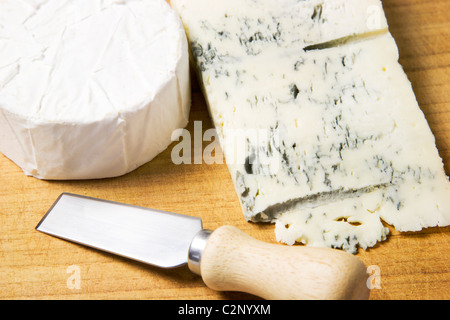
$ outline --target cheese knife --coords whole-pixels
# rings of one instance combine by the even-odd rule
[[[337,249],[271,244],[256,239],[232,226],[223,226],[213,231],[203,228],[201,218],[163,211],[69,193],[62,193],[35,228],[40,232],[148,264],[164,268],[173,268],[187,265],[192,272],[201,276],[205,284],[213,290],[226,291],[242,291],[267,299],[285,300],[292,299],[367,299],[369,295],[366,267],[356,256]]]

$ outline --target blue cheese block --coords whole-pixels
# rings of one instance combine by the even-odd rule
[[[380,219],[392,224],[399,230],[419,230],[423,227],[449,224],[450,204],[449,182],[436,148],[434,137],[416,101],[411,85],[398,61],[397,45],[389,32],[380,1],[302,1],[234,0],[225,2],[197,0],[175,0],[172,4],[180,16],[187,32],[193,60],[196,65],[211,115],[246,219],[250,221],[276,222],[276,234],[279,241],[291,244],[297,241],[309,244],[337,247],[353,252],[358,245],[364,248],[384,239],[387,233]],[[339,239],[354,239],[352,243],[331,242],[337,235]],[[323,237],[325,224],[329,230],[325,231],[330,237]],[[354,219],[360,223],[347,224]]]

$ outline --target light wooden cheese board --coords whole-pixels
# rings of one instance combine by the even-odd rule
[[[207,288],[199,277],[191,273],[187,267],[165,270],[156,268],[47,236],[34,230],[37,224],[61,192],[68,192],[201,217],[205,228],[214,229],[225,224],[234,225],[257,239],[272,243],[276,243],[273,225],[249,223],[244,220],[226,164],[193,164],[175,165],[171,160],[171,152],[176,142],[149,163],[122,177],[97,180],[73,181],[45,181],[25,176],[18,166],[0,154],[0,299],[259,299],[250,295],[237,292],[217,292]],[[417,98],[435,136],[438,149],[444,161],[446,173],[450,175],[450,2],[445,0],[432,1],[410,0],[383,0],[391,32],[396,40],[400,51],[400,61],[412,83]],[[379,280],[373,283],[370,299],[450,299],[450,227],[436,227],[417,232],[400,233],[391,228],[391,234],[387,240],[365,251],[360,250],[357,255],[371,269],[367,270]],[[192,91],[192,107],[188,129],[193,137],[194,121],[201,121],[203,132],[212,127],[202,94],[193,75]],[[210,143],[204,141],[203,148]]]

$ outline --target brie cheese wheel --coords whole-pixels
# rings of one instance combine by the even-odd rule
[[[450,185],[437,150],[434,137],[416,100],[410,83],[398,60],[398,49],[389,31],[381,2],[377,0],[227,0],[171,0],[183,21],[208,105],[245,218],[250,221],[274,222],[277,240],[289,244],[299,242],[316,246],[338,247],[353,253],[359,247],[366,248],[385,239],[389,230],[382,225],[382,219],[401,231],[416,231],[425,227],[450,225]]]
[[[0,2],[0,152],[21,167],[25,174],[44,179],[87,179],[113,177],[125,174],[148,162],[168,147],[172,140],[172,132],[187,125],[190,106],[189,59],[186,37],[178,16],[164,0],[23,0],[5,0]]]

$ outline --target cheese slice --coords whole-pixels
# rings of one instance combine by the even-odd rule
[[[186,37],[179,17],[164,0],[122,0],[82,0],[78,1],[62,0],[6,0],[0,2],[0,151],[22,168],[25,173],[42,179],[80,179],[103,178],[122,175],[149,161],[169,146],[174,129],[186,127],[190,105],[189,61]]]
[[[423,227],[448,225],[450,221],[450,185],[435,145],[435,139],[417,102],[407,77],[399,63],[397,46],[388,29],[381,2],[369,0],[295,1],[242,0],[218,1],[194,0],[176,0],[171,3],[182,19],[212,118],[246,219],[250,221],[276,222],[276,234],[279,241],[292,244],[296,241],[318,246],[339,247],[354,253],[358,246],[366,248],[386,238],[388,231],[381,222],[381,218],[401,231],[419,230]]]

